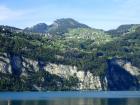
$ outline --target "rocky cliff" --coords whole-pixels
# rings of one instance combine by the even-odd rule
[[[130,61],[129,63],[129,61],[118,58],[114,58],[110,60],[108,60],[108,68],[106,76],[107,78],[107,82],[108,86],[107,84],[109,90],[139,90],[140,86],[139,88],[140,81],[139,80],[140,73],[140,69],[132,65]]]
[[[140,79],[139,78],[140,73],[140,69],[132,65],[131,62],[126,61],[126,60],[114,58],[115,59],[108,60],[108,68],[105,76],[98,76],[93,74],[89,71],[84,72],[83,70],[77,70],[79,69],[75,66],[66,65],[58,64],[47,62],[40,61],[34,60],[17,55],[14,55],[5,53],[1,53],[0,56],[0,72],[4,74],[9,74],[14,75],[18,77],[23,77],[21,76],[28,77],[32,77],[32,72],[37,72],[42,70],[48,73],[53,76],[50,78],[50,80],[52,79],[53,81],[53,77],[54,75],[57,76],[63,79],[70,81],[70,77],[75,77],[77,78],[75,82],[78,84],[74,87],[72,87],[72,89],[77,90],[139,90]],[[37,90],[41,89],[39,90],[43,89],[43,86],[38,87],[37,84],[32,84]],[[58,82],[56,85],[59,87]]]
[[[75,66],[65,65],[50,63],[44,63],[46,62],[32,60],[27,58],[16,55],[9,54],[5,53],[2,53],[0,56],[0,72],[3,73],[10,74],[18,76],[26,76],[26,77],[30,76],[30,73],[28,72],[36,72],[40,70],[43,70],[53,75],[56,75],[62,78],[69,80],[70,77],[74,77],[78,78],[78,87],[77,87],[73,89],[80,90],[101,90],[105,88],[103,87],[102,86],[101,80],[100,76],[95,76],[91,73],[89,71],[85,72],[81,70],[77,70],[79,69]]]

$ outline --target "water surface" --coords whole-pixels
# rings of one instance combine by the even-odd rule
[[[140,92],[138,91],[128,91],[108,92],[104,92],[86,91],[81,92],[77,91],[72,91],[68,92],[0,92],[0,105],[140,105]]]

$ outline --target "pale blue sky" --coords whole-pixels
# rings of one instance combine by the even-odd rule
[[[99,28],[107,30],[110,29],[115,28],[122,24],[132,24],[130,23],[137,24],[135,23],[140,24],[140,12],[139,14],[140,8],[140,0],[0,0],[0,24],[13,26],[21,28],[24,28],[28,26],[31,26],[37,23],[44,22],[48,24],[50,24],[55,20],[61,18],[73,18],[76,20],[80,22],[88,25],[95,28]]]

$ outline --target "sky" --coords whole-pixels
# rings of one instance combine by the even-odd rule
[[[0,25],[7,25],[14,26],[19,28],[23,28],[32,26],[38,23],[42,23],[51,24],[54,20],[62,18],[72,18],[80,22],[88,25],[94,28],[102,29],[107,30],[117,28],[119,25],[124,24],[140,24],[140,0],[0,0]]]

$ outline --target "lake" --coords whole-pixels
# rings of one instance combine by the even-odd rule
[[[57,91],[55,92],[0,92],[0,105],[140,105],[140,91],[99,91],[101,92],[93,91],[71,91],[67,92],[63,91]]]

